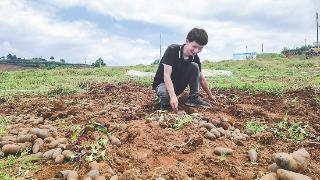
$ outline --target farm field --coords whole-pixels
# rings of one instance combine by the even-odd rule
[[[66,178],[59,172],[69,170],[69,179],[77,175],[80,180],[91,176],[95,178],[118,179],[258,179],[269,173],[268,166],[275,163],[275,154],[281,152],[292,153],[302,148],[309,154],[303,158],[303,165],[295,171],[316,180],[320,178],[320,59],[285,58],[276,54],[260,55],[257,60],[243,61],[224,61],[216,63],[204,62],[203,69],[215,69],[232,71],[233,75],[229,77],[207,77],[212,91],[217,98],[216,102],[210,102],[212,108],[191,108],[184,105],[188,93],[179,96],[179,113],[160,111],[154,91],[151,89],[152,77],[131,77],[124,74],[130,69],[151,72],[156,71],[157,65],[148,66],[71,69],[32,69],[0,72],[0,144],[2,148],[0,163],[0,179],[61,179]],[[250,160],[248,156],[249,149],[258,152],[257,160]],[[229,148],[228,152],[218,152],[217,147]],[[17,145],[12,148],[7,145]]]

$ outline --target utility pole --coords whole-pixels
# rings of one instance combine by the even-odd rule
[[[318,12],[316,12],[316,16],[317,30],[317,48],[319,48],[319,44],[318,33],[319,26],[318,21]]]
[[[305,47],[307,46],[307,42],[306,44],[307,39],[305,37]]]
[[[264,46],[262,42],[262,54],[264,51]]]
[[[161,31],[160,34],[160,53],[159,62],[161,60],[162,52],[162,42]]]

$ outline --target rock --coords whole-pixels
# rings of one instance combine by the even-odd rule
[[[100,174],[99,170],[95,169],[91,170],[87,173],[87,176],[93,178],[100,175]]]
[[[255,149],[252,149],[248,151],[248,155],[251,162],[252,163],[256,163],[257,161],[257,153]]]
[[[272,172],[276,172],[279,168],[276,163],[274,163],[268,166],[268,171]]]
[[[279,168],[288,170],[296,172],[296,171],[300,170],[305,169],[310,158],[310,154],[303,148],[300,149],[290,154],[286,153],[276,153],[274,157],[274,159],[276,163]]]
[[[261,177],[259,180],[278,180],[277,174],[273,172],[272,172],[270,173],[269,173]]]
[[[215,140],[216,138],[214,134],[208,131],[204,134],[204,137],[210,140]]]
[[[301,174],[286,170],[282,169],[278,169],[277,171],[277,175],[279,179],[284,180],[312,180],[311,178],[305,175]]]
[[[217,138],[221,137],[221,133],[215,128],[213,128],[209,131],[214,134],[216,138]]]
[[[221,147],[217,147],[214,149],[214,153],[218,155],[224,154],[229,155],[233,153],[233,150],[229,148]]]

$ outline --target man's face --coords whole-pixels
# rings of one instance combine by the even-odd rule
[[[186,46],[186,55],[190,56],[194,56],[202,51],[202,50],[204,46],[205,45],[201,45],[199,44],[195,41],[189,42],[187,39],[186,43],[185,48]]]

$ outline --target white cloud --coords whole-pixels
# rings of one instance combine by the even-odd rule
[[[264,44],[265,52],[279,52],[284,47],[294,47],[303,45],[305,38],[310,45],[315,39],[315,12],[320,10],[320,5],[314,0],[258,0],[230,0],[218,1],[200,0],[196,1],[192,0],[177,1],[165,0],[161,1],[155,0],[93,0],[89,1],[83,0],[56,0],[48,1],[40,0],[36,3],[30,1],[0,0],[0,40],[10,44],[10,48],[1,48],[0,53],[3,54],[11,48],[20,56],[49,56],[54,55],[82,63],[84,58],[93,59],[100,57],[107,59],[112,65],[149,63],[158,56],[158,49],[152,47],[148,40],[139,38],[135,39],[115,36],[110,33],[98,28],[96,24],[84,20],[76,21],[63,21],[57,17],[56,10],[60,8],[83,7],[87,9],[92,13],[97,13],[120,20],[143,22],[165,27],[184,35],[181,39],[180,43],[184,41],[185,36],[191,28],[197,26],[206,29],[209,35],[209,43],[205,49],[200,55],[203,59],[212,59],[231,58],[233,52],[245,51],[246,45],[249,51],[261,52],[261,44]],[[0,47],[4,47],[3,42]]]
[[[157,51],[151,47],[147,40],[139,39],[130,39],[123,37],[113,36],[99,29],[96,25],[86,21],[76,21],[68,22],[59,20],[53,14],[49,14],[40,10],[32,8],[26,1],[2,1],[0,5],[0,33],[0,40],[5,42],[1,44],[0,54],[15,53],[20,57],[43,57],[47,58],[54,55],[56,59],[63,58],[70,62],[77,62],[84,63],[84,61],[92,61],[100,57],[106,60],[106,62],[110,61],[111,65],[131,65],[139,63],[151,63],[157,56]]]

